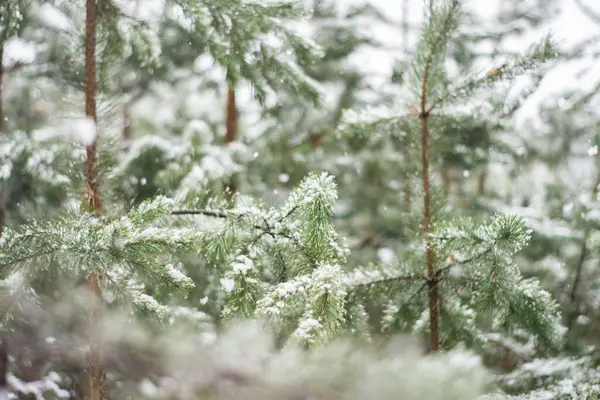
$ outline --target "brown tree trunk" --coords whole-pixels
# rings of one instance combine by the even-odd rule
[[[226,116],[226,131],[225,140],[224,140],[226,144],[235,141],[237,138],[238,121],[236,101],[236,96],[235,89],[230,87],[227,93]]]
[[[3,131],[4,116],[3,113],[3,101],[2,103],[3,98],[2,93],[3,95],[3,86],[4,74],[3,59],[4,49],[3,45],[0,45],[0,135]]]
[[[88,289],[94,298],[99,302],[92,305],[90,312],[90,329],[92,333],[90,339],[90,356],[88,361],[89,393],[89,400],[101,400],[106,399],[106,379],[100,346],[99,339],[93,332],[95,332],[94,325],[98,323],[100,308],[99,300],[101,295],[101,275],[92,272],[88,277]],[[97,122],[96,105],[97,82],[96,71],[96,58],[95,54],[96,44],[96,0],[86,0],[85,50],[85,115]],[[98,132],[96,132],[96,138],[92,144],[87,147],[87,202],[90,210],[100,213],[103,209],[100,193],[100,186],[98,170],[97,152]]]
[[[96,0],[86,0],[86,10],[85,55],[86,59],[85,66],[85,115],[97,123],[96,104],[96,94],[97,90],[96,73],[96,59],[95,55],[96,37]],[[103,207],[100,195],[98,169],[97,152],[98,134],[96,131],[96,137],[93,143],[86,147],[87,159],[87,181],[88,203],[91,209],[98,212],[102,211]]]
[[[321,147],[322,147],[323,144],[326,136],[326,132],[314,133],[310,132],[312,133],[309,133],[309,142],[311,146],[312,149],[315,150]]]
[[[435,255],[434,250],[430,245],[428,241],[427,236],[430,231],[431,219],[430,201],[431,197],[430,190],[429,162],[430,134],[428,121],[429,115],[427,108],[428,80],[430,62],[428,59],[424,72],[422,85],[420,111],[419,115],[421,139],[421,156],[422,172],[423,194],[423,234],[426,245],[426,267],[428,282],[429,312],[430,314],[430,352],[436,352],[440,349],[439,326],[438,320],[439,314],[439,309],[438,278],[435,272]]]
[[[8,389],[7,374],[9,371],[8,348],[7,340],[5,335],[0,336],[0,389]]]
[[[485,193],[486,175],[486,171],[484,170],[479,176],[478,180],[477,193],[478,196],[483,196]]]
[[[132,134],[132,123],[130,110],[128,105],[124,105],[122,110],[123,116],[123,125],[122,138],[126,140],[130,139]]]
[[[229,87],[227,94],[226,111],[226,132],[224,142],[226,145],[237,140],[238,134],[238,118],[236,102],[236,95],[234,87]],[[236,184],[232,181],[226,184],[225,187],[228,197],[232,200],[236,194],[237,190]]]

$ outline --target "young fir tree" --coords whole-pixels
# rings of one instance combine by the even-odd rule
[[[423,202],[418,208],[423,216],[420,225],[423,243],[408,251],[397,270],[389,269],[368,274],[357,274],[354,285],[370,295],[383,291],[378,286],[392,288],[393,298],[382,297],[388,303],[383,317],[388,328],[409,329],[429,336],[429,349],[434,351],[462,340],[480,349],[494,348],[495,337],[513,336],[523,329],[536,341],[539,350],[555,349],[559,342],[556,304],[535,280],[523,279],[518,268],[514,263],[514,254],[522,248],[529,238],[529,234],[522,220],[516,217],[497,215],[482,221],[458,220],[449,217],[451,211],[438,202],[432,178],[443,137],[449,126],[460,122],[460,114],[456,104],[457,100],[472,98],[477,90],[494,83],[499,79],[509,79],[555,56],[555,51],[547,40],[533,47],[529,54],[486,75],[473,77],[463,82],[450,82],[444,70],[445,52],[448,42],[459,25],[461,9],[459,1],[435,2],[427,17],[428,22],[418,46],[407,83],[414,99],[406,105],[405,116],[395,110],[388,111],[383,118],[368,114],[347,128],[350,134],[360,135],[398,131],[420,142],[420,194]]]

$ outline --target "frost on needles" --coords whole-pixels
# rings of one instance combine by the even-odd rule
[[[443,202],[433,197],[432,168],[438,165],[439,149],[434,142],[443,136],[445,125],[462,116],[457,111],[457,100],[467,101],[476,91],[488,88],[500,78],[508,79],[553,59],[558,55],[547,39],[513,64],[502,66],[503,73],[496,76],[484,76],[457,87],[448,78],[445,68],[446,50],[460,23],[462,4],[456,0],[434,2],[426,12],[427,23],[424,27],[406,84],[413,96],[403,114],[396,109],[349,115],[341,136],[397,135],[399,130],[406,143],[418,144],[421,153],[412,159],[421,175],[420,181],[413,182],[414,189],[421,197],[417,206],[412,203],[411,211],[423,215],[416,231],[421,230],[421,241],[415,240],[415,247],[406,253],[398,266],[355,271],[350,282],[358,302],[379,295],[385,304],[383,324],[388,330],[410,330],[430,337],[432,348],[453,346],[460,341],[483,350],[491,350],[499,343],[489,340],[489,333],[510,337],[521,330],[533,338],[538,351],[551,350],[560,347],[560,327],[557,304],[535,279],[523,279],[515,262],[515,255],[527,242],[530,237],[521,219],[499,214],[482,221],[455,218],[445,209]]]
[[[153,200],[145,202],[122,217],[112,219],[85,212],[75,215],[67,215],[48,222],[36,222],[22,226],[17,230],[5,229],[0,257],[0,269],[3,276],[8,278],[13,274],[23,274],[33,279],[32,285],[42,284],[47,277],[58,274],[66,279],[76,280],[90,273],[97,273],[106,278],[106,285],[114,299],[133,306],[136,311],[162,319],[166,317],[167,309],[144,290],[146,282],[150,281],[173,290],[189,290],[194,283],[168,261],[173,255],[190,253],[201,250],[202,236],[197,230],[186,228],[173,228],[160,223],[170,214],[174,202],[164,197],[158,197]]]
[[[523,55],[509,58],[490,72],[470,71],[456,79],[446,69],[447,53],[461,26],[462,1],[434,1],[424,10],[425,21],[405,80],[398,85],[403,94],[394,104],[381,100],[371,109],[348,110],[358,87],[368,86],[358,72],[346,67],[346,57],[331,51],[326,61],[320,48],[289,25],[312,17],[299,1],[167,0],[160,16],[138,19],[131,11],[129,0],[97,2],[97,66],[99,91],[101,116],[93,129],[75,129],[81,144],[65,143],[58,113],[45,131],[11,121],[17,128],[0,138],[0,179],[3,197],[13,201],[10,222],[0,239],[0,294],[8,328],[50,366],[29,383],[12,373],[7,376],[13,389],[24,394],[64,396],[66,381],[88,366],[85,360],[88,329],[75,289],[88,276],[101,277],[102,312],[94,325],[104,339],[103,362],[113,390],[137,398],[204,396],[199,398],[404,398],[477,399],[491,382],[505,391],[497,398],[541,399],[598,396],[598,371],[591,357],[570,358],[556,352],[563,342],[558,305],[537,280],[522,273],[517,260],[532,237],[521,217],[496,213],[480,219],[449,205],[437,179],[455,131],[486,124],[498,116],[466,112],[501,83],[544,67],[559,55],[547,37]],[[82,93],[82,48],[66,28],[54,27],[38,37],[52,37],[47,46],[36,50],[53,68],[39,76],[22,72],[26,78],[53,82],[62,108],[67,92]],[[99,132],[103,196],[116,202],[99,215],[78,207],[85,148]],[[397,261],[363,265],[361,246],[350,252],[344,234],[382,228],[365,217],[400,225],[388,238]],[[114,140],[114,104],[127,108],[146,95],[175,113],[167,123],[154,116],[140,117],[135,135]],[[314,111],[321,97],[317,74],[327,75],[343,71],[344,89],[337,104],[321,114]],[[0,6],[0,46],[20,29],[40,29],[29,13],[23,21],[18,7]],[[240,123],[237,117],[253,107],[234,103],[240,83],[249,83],[262,121],[266,114],[269,126],[265,134],[260,123]],[[188,95],[227,94],[228,114],[211,121]],[[479,362],[509,351],[520,359],[520,366],[508,374],[486,374]],[[396,336],[406,334],[427,340],[428,356],[392,350]],[[81,21],[84,2],[43,2],[74,22]],[[382,159],[393,166],[380,175],[379,192],[367,193],[361,184],[381,172]],[[197,58],[206,57],[224,75],[216,78],[197,71]],[[294,161],[276,145],[283,126],[293,141]],[[327,16],[320,32],[348,26],[353,10],[346,21]],[[335,129],[335,161],[319,139]],[[223,184],[236,178],[240,184],[232,202],[223,195]],[[294,146],[308,135],[318,137],[306,155]],[[394,211],[384,214],[380,202],[382,195],[391,197]],[[286,106],[265,111],[271,95]],[[14,201],[11,196],[28,185],[37,188]],[[594,247],[598,238],[586,227],[586,245]],[[266,177],[280,176],[277,197]],[[185,101],[191,102],[194,113],[179,112]],[[338,35],[331,34],[328,50],[336,49]],[[237,326],[240,319],[254,320],[252,325]],[[222,129],[233,134],[221,144]],[[356,175],[337,176],[345,168]],[[357,46],[367,41],[351,36]],[[40,209],[44,218],[31,218]],[[340,75],[323,81],[338,82]]]

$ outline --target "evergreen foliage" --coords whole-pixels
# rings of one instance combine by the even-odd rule
[[[243,398],[572,399],[599,397],[597,354],[598,287],[594,268],[598,245],[598,130],[595,93],[566,93],[562,103],[542,112],[545,132],[524,132],[515,119],[557,65],[570,62],[579,54],[560,50],[547,35],[521,53],[499,51],[502,42],[546,21],[548,10],[521,12],[522,5],[509,3],[499,15],[510,20],[493,31],[478,26],[466,1],[432,0],[424,3],[420,26],[410,27],[404,5],[403,54],[388,76],[375,78],[363,68],[365,53],[391,50],[358,27],[399,25],[391,17],[369,5],[342,8],[338,0],[308,2],[241,0],[98,0],[32,1],[0,3],[0,263],[0,313],[3,329],[0,350],[0,383],[22,398]],[[509,189],[522,180],[532,185],[531,171],[540,165],[555,172],[541,194]],[[33,54],[24,61],[9,61],[2,52],[18,43]],[[576,172],[565,173],[575,161],[593,171],[575,183]],[[508,184],[502,187],[488,176],[500,168]],[[487,42],[494,42],[493,55],[479,50]]]

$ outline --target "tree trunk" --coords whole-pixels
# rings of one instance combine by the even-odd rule
[[[591,229],[589,227],[584,230],[584,237],[581,244],[580,255],[576,267],[575,275],[570,294],[570,309],[566,319],[567,334],[567,338],[571,339],[573,335],[573,331],[576,321],[580,314],[580,309],[581,300],[578,291],[582,280],[583,268],[588,256],[589,250],[589,242],[591,233]],[[600,167],[597,166],[597,176],[595,181],[591,190],[591,196],[593,202],[598,195],[598,188],[600,185]]]
[[[8,348],[7,339],[5,334],[0,337],[0,392],[8,389],[7,375],[9,371]]]
[[[236,95],[234,87],[229,87],[227,94],[226,111],[226,132],[224,141],[225,145],[238,139],[238,118],[236,102]],[[233,180],[224,185],[228,196],[232,201],[237,192],[237,188]]]
[[[230,87],[227,93],[226,118],[226,127],[225,144],[235,141],[237,138],[238,121],[236,101],[236,96],[235,89]]]
[[[423,76],[421,99],[419,118],[420,122],[421,144],[422,181],[423,187],[423,237],[426,244],[426,267],[428,283],[428,287],[430,326],[430,352],[437,352],[440,346],[438,316],[439,318],[439,313],[438,276],[435,272],[435,255],[434,250],[430,245],[427,238],[430,228],[431,223],[430,204],[431,195],[430,190],[429,161],[430,139],[430,134],[428,121],[429,117],[429,112],[427,108],[428,80],[430,60],[427,60]]]
[[[98,324],[100,308],[99,302],[101,294],[101,275],[92,272],[88,277],[88,289],[92,296],[99,301],[91,306],[90,313],[90,354],[88,362],[89,400],[106,400],[106,379],[99,340],[95,333],[94,325]],[[95,50],[96,46],[96,0],[86,0],[85,50],[85,115],[97,123],[96,104],[97,83]],[[87,203],[90,210],[98,213],[102,212],[103,207],[99,189],[100,185],[98,173],[97,148],[98,134],[96,130],[96,137],[93,143],[87,147]]]
[[[481,172],[478,179],[477,194],[479,196],[483,196],[485,193],[486,176],[487,174],[485,170]]]
[[[3,45],[0,45],[0,135],[3,131],[4,116],[3,113],[3,88],[4,74],[3,59],[4,49]]]
[[[130,110],[128,105],[124,105],[122,110],[123,116],[123,126],[122,137],[125,141],[126,140],[130,139],[132,134],[132,123]]]
[[[323,145],[327,132],[325,131],[317,133],[310,132],[309,135],[309,142],[311,146],[312,149],[315,150],[319,148]]]

